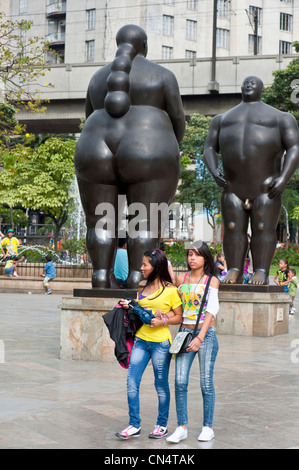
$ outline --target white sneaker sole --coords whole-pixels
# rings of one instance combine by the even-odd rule
[[[167,439],[166,437],[166,440],[167,442],[174,443],[178,443],[182,441],[183,440],[187,439],[188,436],[187,435],[179,439],[174,439],[174,438],[172,439],[170,435]]]
[[[214,439],[214,435],[209,438],[200,438],[200,436],[198,437],[198,441],[203,442],[208,442]]]

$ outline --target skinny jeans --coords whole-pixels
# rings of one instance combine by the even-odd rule
[[[203,426],[212,427],[215,404],[215,392],[213,380],[213,376],[214,366],[219,347],[217,338],[214,326],[211,326],[208,330],[198,352],[181,353],[176,356],[175,377],[175,394],[177,418],[178,426],[188,425],[187,396],[190,370],[195,357],[197,354],[199,359],[200,375],[200,383],[203,400]],[[180,331],[191,331],[186,328],[181,328]],[[200,329],[196,331],[199,335]]]
[[[129,410],[129,424],[139,429],[141,423],[140,414],[140,405],[139,392],[142,376],[151,358],[154,373],[155,381],[155,386],[158,397],[158,415],[156,424],[162,426],[166,427],[168,421],[170,401],[169,376],[169,369],[171,358],[169,351],[170,344],[169,340],[158,342],[146,341],[136,337],[131,354],[127,380],[127,394]]]

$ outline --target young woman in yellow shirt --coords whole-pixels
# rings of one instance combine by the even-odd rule
[[[168,269],[167,259],[163,251],[156,249],[144,253],[141,271],[145,281],[141,282],[138,291],[137,300],[140,306],[151,310],[155,317],[151,321],[150,325],[145,324],[137,331],[130,359],[127,381],[127,388],[129,411],[129,426],[115,435],[122,439],[127,439],[140,436],[141,426],[139,403],[139,389],[142,376],[151,358],[155,379],[155,386],[158,397],[158,417],[154,428],[148,437],[159,439],[167,435],[167,424],[169,412],[170,396],[169,383],[168,379],[171,356],[169,349],[171,342],[171,336],[168,324],[180,324],[182,320],[182,314],[181,299],[177,288],[172,284]],[[125,303],[121,301],[124,307]]]

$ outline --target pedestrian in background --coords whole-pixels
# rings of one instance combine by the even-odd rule
[[[48,254],[45,259],[46,261],[44,272],[40,275],[44,277],[44,279],[43,283],[45,290],[45,294],[47,294],[47,295],[52,293],[52,291],[49,286],[49,282],[56,277],[56,272],[54,264],[52,261],[52,257]]]

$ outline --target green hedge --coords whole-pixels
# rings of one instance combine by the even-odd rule
[[[278,248],[277,247],[272,263],[273,266],[278,266],[280,259],[285,258],[288,260],[290,266],[299,266],[299,246],[295,245],[290,245],[286,247]],[[181,266],[187,266],[186,261],[186,250],[184,242],[177,242],[172,245],[165,245],[165,252],[174,267]],[[209,247],[214,258],[217,253],[222,251],[222,244],[210,244]]]
[[[286,258],[290,266],[299,266],[299,246],[295,245],[289,245],[286,247],[277,248],[275,254],[273,258],[272,265],[278,265],[280,260],[281,259]]]

